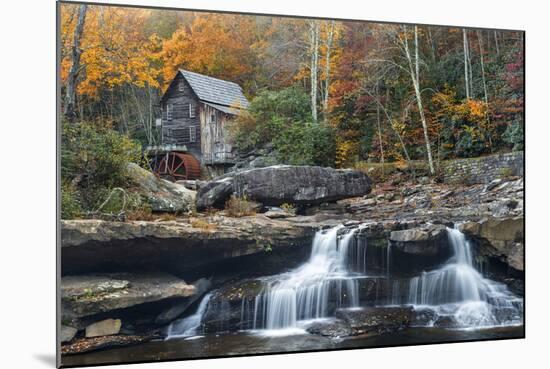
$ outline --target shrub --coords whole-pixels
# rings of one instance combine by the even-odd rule
[[[238,197],[232,194],[230,198],[225,204],[225,210],[227,215],[233,217],[239,217],[248,216],[256,214],[256,208],[257,204],[253,202],[248,200],[246,196],[242,197]]]
[[[296,207],[292,204],[288,203],[284,203],[279,207],[285,211],[290,214],[295,215],[297,211]]]
[[[128,137],[113,130],[109,124],[104,124],[88,122],[75,123],[63,122],[62,129],[61,162],[61,175],[63,183],[71,183],[74,188],[73,193],[77,193],[82,210],[89,212],[96,210],[103,204],[103,209],[108,212],[122,209],[125,197],[119,190],[117,194],[112,194],[113,188],[127,188],[126,166],[130,162],[139,162],[141,158],[141,149],[139,144]],[[62,201],[65,191],[69,192],[66,196],[70,196],[70,187],[64,186],[62,190]],[[135,203],[140,201],[134,198],[128,200]],[[69,212],[64,214],[69,217]],[[107,197],[111,194],[111,199]]]
[[[312,120],[308,94],[302,89],[295,86],[278,91],[262,91],[252,100],[248,112],[238,117],[230,126],[230,132],[239,150],[246,151],[272,142],[279,161],[288,164],[334,166],[335,150],[334,132],[331,127],[322,123],[314,124]]]
[[[68,183],[64,183],[61,187],[61,219],[72,219],[76,218],[80,216],[82,212],[82,208],[80,202],[78,198],[79,194],[75,187]]]
[[[516,120],[514,123],[508,126],[503,134],[503,140],[511,145],[513,151],[519,151],[523,150],[524,146],[524,137],[523,126],[521,122]]]

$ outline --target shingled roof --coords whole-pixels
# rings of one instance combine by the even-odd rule
[[[235,83],[184,70],[180,69],[179,71],[187,81],[199,99],[199,100],[229,107],[238,107],[246,109],[250,104],[244,95],[240,86]]]

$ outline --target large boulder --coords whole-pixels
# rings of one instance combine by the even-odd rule
[[[200,188],[197,197],[196,204],[197,210],[204,210],[210,208],[223,208],[227,199],[228,199],[233,192],[233,178],[228,177],[217,180],[209,182]]]
[[[62,278],[61,283],[62,316],[64,321],[120,310],[147,303],[170,299],[193,296],[196,292],[195,287],[172,275],[161,273],[140,272],[135,274],[124,273],[105,275],[90,275],[68,276]]]
[[[142,168],[134,163],[127,164],[127,173],[133,183],[137,185],[139,193],[146,199],[154,212],[169,212],[182,213],[190,211],[194,209],[195,197],[195,191],[190,190],[181,184],[173,183],[157,177],[151,172]]]
[[[300,166],[278,165],[262,168],[257,168],[231,174],[215,180],[211,184],[201,187],[197,195],[197,209],[202,210],[214,206],[220,207],[229,197],[233,193],[240,197],[244,197],[261,203],[265,205],[277,206],[286,203],[301,205],[313,205],[353,197],[363,196],[369,193],[371,189],[371,182],[368,176],[360,171],[328,168],[313,166]]]

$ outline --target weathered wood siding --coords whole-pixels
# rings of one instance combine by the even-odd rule
[[[231,116],[216,109],[206,104],[201,104],[199,113],[200,117],[201,131],[201,144],[203,159],[203,164],[220,164],[232,162],[232,152],[233,146],[229,139],[227,128],[227,123]]]
[[[162,103],[162,144],[171,144],[186,145],[188,150],[201,161],[201,124],[199,118],[199,107],[201,104],[186,80],[179,73],[166,92],[164,100]],[[168,120],[167,107],[170,103],[172,106],[172,119]],[[190,116],[189,104],[194,104],[195,110],[195,117]],[[195,135],[195,142],[191,142],[191,135],[194,129]],[[180,83],[183,83],[183,91],[179,90]]]

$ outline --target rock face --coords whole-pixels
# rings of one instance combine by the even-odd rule
[[[371,189],[371,182],[368,176],[362,172],[351,170],[341,170],[312,166],[298,166],[280,165],[268,167],[252,169],[227,175],[200,188],[197,197],[197,209],[202,210],[208,207],[220,207],[229,197],[231,193],[268,205],[278,206],[284,203],[289,203],[301,205],[312,205],[339,200],[345,198],[363,196],[369,193]]]
[[[146,303],[175,298],[191,296],[195,294],[195,287],[187,284],[182,280],[169,274],[144,272],[136,274],[125,273],[108,275],[84,275],[63,277],[61,283],[62,315],[64,320],[84,317],[126,308]]]
[[[501,218],[490,217],[479,222],[468,222],[461,225],[460,230],[466,234],[478,240],[481,244],[480,252],[485,256],[498,258],[514,269],[523,272],[524,268],[524,217]]]
[[[137,164],[131,163],[127,165],[127,172],[130,178],[139,188],[139,193],[146,198],[151,207],[153,212],[169,212],[184,213],[194,209],[195,197],[195,191],[189,190],[185,186],[162,179],[158,178],[152,173],[140,167]]]
[[[62,271],[63,275],[79,273],[114,272],[132,270],[140,271],[144,268],[182,273],[238,257],[266,252],[266,245],[270,246],[274,251],[281,248],[309,247],[312,236],[318,228],[318,224],[297,224],[282,220],[274,220],[261,216],[255,217],[206,219],[206,223],[211,222],[216,225],[212,228],[198,228],[191,225],[194,219],[177,221],[149,222],[144,221],[120,222],[113,222],[98,220],[73,220],[61,222]]]
[[[120,333],[121,324],[121,320],[117,319],[107,319],[92,324],[86,327],[85,335],[87,338],[105,336],[114,335]]]
[[[395,264],[395,270],[408,271],[420,271],[434,266],[445,261],[452,253],[449,243],[445,226],[441,225],[428,225],[424,227],[393,231],[390,234],[389,240],[392,250],[393,264]]]

